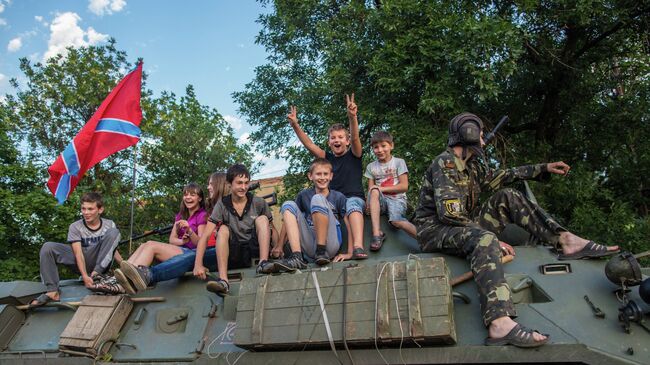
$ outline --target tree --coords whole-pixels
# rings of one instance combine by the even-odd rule
[[[76,48],[68,48],[67,56],[56,56],[43,63],[33,63],[21,58],[21,67],[26,79],[24,86],[14,79],[10,81],[16,90],[16,95],[8,95],[0,105],[0,215],[0,255],[0,280],[29,279],[38,273],[38,254],[40,247],[45,240],[64,241],[70,223],[79,218],[79,198],[85,191],[98,191],[104,195],[105,217],[113,219],[121,230],[123,239],[128,237],[132,186],[133,147],[112,155],[88,171],[64,205],[56,205],[56,201],[45,187],[47,168],[89,119],[110,91],[134,65],[128,62],[126,53],[117,49],[112,39],[107,45]],[[225,168],[235,162],[252,163],[252,154],[237,146],[232,130],[217,111],[199,103],[191,86],[187,86],[186,95],[178,99],[171,93],[165,92],[156,100],[143,82],[142,103],[143,113],[141,141],[138,145],[141,157],[138,163],[137,208],[133,232],[140,232],[172,223],[179,206],[180,188],[189,181],[205,182],[212,171]]]
[[[359,104],[362,140],[367,141],[374,131],[385,128],[395,135],[395,155],[406,159],[411,176],[410,203],[415,203],[421,177],[432,159],[445,147],[448,120],[466,109],[479,114],[490,128],[501,115],[508,114],[511,120],[489,151],[493,161],[505,166],[563,159],[574,167],[574,173],[567,180],[554,179],[551,185],[534,187],[540,201],[570,228],[595,238],[637,249],[647,244],[642,238],[649,230],[647,173],[650,163],[644,142],[650,135],[648,100],[650,37],[647,31],[650,20],[649,1],[556,1],[543,3],[519,1],[426,1],[370,2],[334,0],[273,1],[273,12],[258,19],[264,27],[257,39],[270,52],[269,63],[257,68],[255,79],[234,95],[244,116],[260,130],[251,137],[264,152],[279,151],[294,138],[285,118],[288,105],[297,104],[304,130],[323,145],[328,124],[344,119],[343,93],[355,92]],[[305,159],[293,154],[291,172],[305,171]]]

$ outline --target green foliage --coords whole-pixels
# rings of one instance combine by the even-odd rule
[[[112,155],[87,172],[76,189],[63,205],[58,205],[44,185],[48,178],[46,169],[89,119],[110,91],[134,65],[127,62],[127,54],[115,48],[115,40],[105,45],[69,49],[66,57],[57,56],[44,63],[31,64],[27,59],[21,59],[21,67],[26,79],[24,86],[12,79],[17,94],[6,96],[6,101],[0,104],[0,227],[0,280],[30,279],[38,275],[38,253],[45,240],[65,242],[69,224],[80,218],[79,197],[86,191],[97,191],[103,193],[105,205],[104,217],[115,220],[124,238],[129,237],[132,182],[133,147]],[[200,104],[190,84],[181,98],[165,91],[156,99],[143,83],[142,101],[143,119],[140,126],[144,134],[139,144],[135,215],[133,232],[138,233],[172,224],[180,203],[182,187],[189,181],[205,184],[210,173],[225,168],[236,161],[251,165],[253,154],[237,146],[232,130],[217,111]],[[121,247],[122,254],[128,256],[127,247]],[[167,237],[152,237],[163,240]]]
[[[416,203],[420,181],[431,160],[445,148],[448,120],[465,109],[479,114],[490,128],[505,113],[512,119],[489,151],[492,159],[505,167],[554,160],[566,160],[574,169],[567,179],[555,178],[547,185],[534,186],[540,201],[571,229],[601,241],[617,242],[630,249],[647,249],[650,153],[646,142],[650,137],[650,84],[649,39],[650,7],[648,1],[577,1],[560,0],[542,3],[527,1],[444,1],[403,0],[397,1],[275,0],[273,12],[258,18],[263,28],[256,40],[270,52],[269,63],[256,69],[256,78],[233,97],[240,103],[240,112],[259,130],[251,138],[264,152],[282,152],[293,163],[285,180],[289,192],[301,186],[309,158],[283,147],[292,143],[295,137],[286,120],[289,105],[297,105],[301,127],[320,145],[324,147],[328,125],[345,120],[344,93],[355,92],[367,161],[373,157],[367,143],[372,132],[384,128],[395,135],[395,155],[406,159],[410,173],[409,202]]]

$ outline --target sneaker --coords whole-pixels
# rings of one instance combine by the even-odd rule
[[[137,294],[137,290],[134,287],[130,281],[123,272],[119,269],[115,269],[114,272],[114,276],[119,285],[124,289],[126,293],[130,295],[134,295]]]
[[[146,289],[151,280],[151,275],[148,267],[140,266],[138,267],[127,261],[123,260],[120,265],[120,269],[127,278],[127,279],[131,281],[137,291],[141,291]]]
[[[256,273],[259,274],[268,274],[275,273],[279,271],[278,268],[274,262],[270,262],[266,260],[261,260],[263,261],[260,261],[256,269]]]
[[[315,261],[317,265],[322,266],[326,265],[330,263],[330,259],[326,251],[324,250],[317,250],[315,256]]]
[[[206,285],[206,289],[211,292],[215,293],[219,295],[228,294],[230,290],[230,286],[228,282],[220,278],[218,278],[214,281],[209,281]]]
[[[289,257],[276,262],[276,264],[281,272],[294,272],[297,270],[307,269],[307,264],[302,258],[302,253],[292,253]]]

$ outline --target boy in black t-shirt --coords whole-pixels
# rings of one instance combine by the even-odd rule
[[[298,138],[311,154],[318,158],[326,158],[332,165],[333,178],[329,187],[344,194],[347,198],[346,207],[346,215],[350,224],[350,229],[348,233],[348,253],[337,255],[333,261],[341,261],[349,259],[364,259],[368,257],[363,245],[363,228],[364,220],[363,213],[365,209],[365,196],[362,185],[362,147],[359,136],[359,128],[357,116],[357,106],[354,100],[354,94],[346,95],[347,111],[350,134],[342,124],[335,124],[328,129],[328,145],[331,151],[325,151],[313,142],[301,128],[298,123],[297,108],[293,105],[287,117]]]

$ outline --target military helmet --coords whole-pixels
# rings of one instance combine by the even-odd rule
[[[480,133],[484,126],[482,121],[479,117],[472,113],[464,112],[454,117],[451,121],[449,127],[448,146],[451,147],[458,145],[465,146],[476,146],[480,147]]]
[[[627,251],[619,254],[611,258],[606,265],[605,270],[605,274],[610,281],[617,285],[635,286],[641,284],[642,276],[640,266],[634,255]]]

